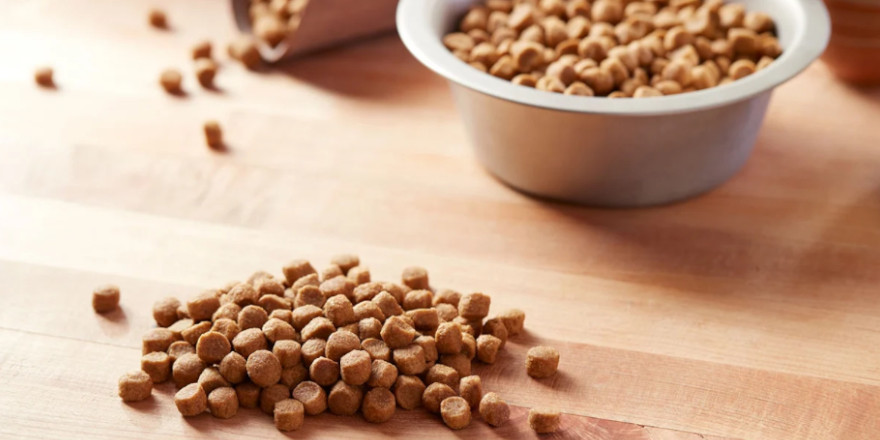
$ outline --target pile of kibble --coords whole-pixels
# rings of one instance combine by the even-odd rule
[[[772,19],[763,12],[747,12],[741,3],[724,4],[723,0],[653,0],[647,1],[611,0],[486,0],[484,4],[473,5],[462,19],[457,32],[446,35],[443,42],[457,57],[478,69],[519,85],[571,95],[640,98],[675,94],[710,88],[738,80],[770,65],[782,52]]]
[[[448,427],[459,430],[469,425],[474,410],[490,426],[501,426],[509,419],[509,406],[497,393],[483,393],[481,378],[471,372],[473,360],[492,365],[508,339],[522,332],[526,315],[519,309],[508,310],[488,319],[491,299],[483,293],[461,294],[451,290],[430,290],[427,270],[415,266],[403,270],[402,284],[372,281],[370,272],[353,254],[334,257],[329,267],[318,273],[307,260],[295,260],[283,267],[283,279],[262,271],[254,274],[245,282],[231,282],[221,289],[205,291],[183,304],[176,298],[161,299],[152,308],[157,327],[144,334],[141,370],[123,375],[119,381],[119,396],[127,402],[149,398],[153,384],[172,380],[179,389],[173,399],[182,416],[194,416],[208,411],[217,418],[233,418],[239,407],[259,409],[272,416],[278,429],[285,431],[301,428],[305,415],[315,415],[328,410],[337,415],[362,415],[368,422],[381,423],[391,419],[397,407],[408,410],[422,407],[440,416]],[[530,349],[525,360],[526,373],[537,379],[555,375],[560,355],[554,347],[541,346]],[[556,410],[533,408],[528,416],[531,427],[539,432],[553,432],[559,427],[560,415]],[[93,306],[100,314],[113,309],[119,301],[119,289],[108,285],[93,292]]]
[[[251,0],[249,8],[249,15],[254,35],[270,46],[276,46],[290,34],[294,33],[299,27],[302,20],[302,16],[310,0]]]

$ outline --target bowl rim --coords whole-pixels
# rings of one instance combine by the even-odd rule
[[[567,112],[614,115],[650,115],[682,113],[717,107],[749,98],[772,89],[792,78],[805,69],[822,54],[829,41],[831,28],[828,12],[822,0],[801,0],[789,3],[797,12],[795,20],[799,23],[787,48],[774,63],[757,73],[723,86],[675,95],[640,99],[609,99],[602,97],[571,96],[523,87],[480,71],[463,62],[446,49],[440,38],[432,34],[429,23],[440,4],[450,0],[400,0],[396,17],[398,32],[405,46],[422,64],[448,80],[465,87],[500,99],[531,106]]]

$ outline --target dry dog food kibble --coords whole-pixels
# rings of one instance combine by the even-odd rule
[[[51,88],[55,86],[53,76],[54,72],[51,67],[40,67],[35,70],[34,75],[34,79],[37,84],[42,87],[47,88]]]
[[[207,396],[201,385],[197,383],[192,383],[182,388],[175,394],[174,399],[175,404],[179,412],[184,416],[194,416],[203,413],[207,408]]]
[[[140,401],[150,397],[153,385],[153,381],[149,375],[143,371],[135,371],[124,374],[118,379],[118,393],[124,402],[131,402]]]
[[[413,266],[404,271],[402,284],[370,280],[370,273],[355,254],[333,256],[330,267],[319,274],[307,260],[294,260],[282,268],[284,279],[257,270],[243,282],[230,282],[216,290],[206,290],[183,302],[169,296],[154,303],[151,314],[158,325],[143,336],[142,371],[123,376],[118,383],[123,400],[138,400],[150,395],[152,384],[172,379],[179,389],[174,401],[183,416],[193,416],[208,411],[216,418],[234,418],[239,407],[256,408],[274,417],[278,430],[295,430],[303,425],[305,415],[317,415],[327,410],[338,415],[353,415],[360,411],[368,422],[381,423],[392,417],[397,406],[408,410],[423,406],[437,415],[453,430],[469,425],[472,411],[479,411],[486,422],[496,427],[509,419],[509,408],[497,394],[484,394],[480,376],[470,374],[472,361],[495,362],[506,340],[521,332],[525,313],[513,309],[486,321],[491,303],[489,296],[478,292],[463,296],[452,290],[428,290],[427,270]],[[530,352],[529,367],[546,371],[546,354]],[[533,24],[518,23],[531,38],[538,38],[538,30],[528,30]],[[192,56],[198,60],[209,60],[209,49],[207,53]],[[553,67],[567,81],[564,68]],[[281,5],[282,0],[273,1],[265,5]],[[488,35],[478,45],[492,40]],[[483,57],[495,56],[484,51]]]
[[[206,143],[211,149],[219,150],[223,148],[223,139],[222,130],[218,122],[214,120],[210,120],[204,123],[203,128]]]
[[[193,60],[197,60],[201,58],[212,58],[212,45],[210,41],[201,41],[193,46],[191,52]]]
[[[441,42],[457,57],[477,69],[519,85],[570,95],[646,98],[699,90],[725,84],[752,73],[757,69],[733,71],[721,67],[735,61],[745,61],[764,67],[782,54],[782,50],[774,32],[775,24],[766,13],[747,12],[741,4],[726,4],[718,0],[691,0],[651,2],[607,0],[565,2],[556,0],[524,1],[488,0],[485,5],[474,4],[461,20],[458,31],[445,36]]]
[[[291,431],[296,430],[302,427],[304,419],[304,406],[300,401],[293,399],[286,399],[275,403],[274,411],[274,421],[276,428],[282,431]]]
[[[202,87],[210,89],[214,87],[214,80],[218,67],[216,63],[209,58],[199,58],[195,60],[194,67],[196,78]]]
[[[148,17],[148,21],[151,26],[158,29],[168,29],[167,17],[164,11],[157,9],[153,9],[149,11]]]
[[[537,346],[530,349],[527,354],[526,367],[528,375],[537,378],[544,378],[549,377],[555,374],[557,370],[559,361],[559,353],[557,349],[547,346]]]
[[[529,411],[528,418],[529,425],[536,433],[543,434],[556,432],[559,428],[561,415],[559,411],[547,408],[534,408]]]
[[[443,400],[440,406],[440,413],[445,424],[449,427],[456,430],[465,428],[469,425],[471,418],[471,411],[467,401],[460,397],[454,396]]]
[[[183,93],[182,86],[182,76],[178,70],[174,69],[165,69],[160,76],[159,83],[166,92],[173,95],[179,95]]]
[[[486,394],[480,401],[479,406],[479,413],[482,419],[492,426],[498,427],[506,423],[510,416],[510,410],[508,405],[498,394],[491,392]]]
[[[118,287],[114,285],[105,285],[97,288],[93,291],[92,298],[92,306],[95,312],[103,314],[110,312],[118,308],[120,296],[120,291]]]

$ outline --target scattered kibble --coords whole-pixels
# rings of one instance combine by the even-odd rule
[[[207,408],[207,396],[201,385],[197,383],[190,383],[182,388],[175,394],[174,399],[175,404],[179,412],[185,417],[198,415],[204,412]]]
[[[480,401],[479,406],[479,413],[482,419],[487,423],[495,427],[501,426],[506,423],[510,416],[510,410],[508,404],[496,393],[491,392],[484,395]]]
[[[218,150],[222,149],[224,147],[222,130],[218,122],[214,120],[210,120],[204,123],[203,128],[206,143],[211,149]]]
[[[177,69],[166,69],[161,73],[159,82],[163,89],[168,93],[174,95],[179,95],[183,93],[182,86],[182,75]]]
[[[470,424],[471,416],[471,410],[466,400],[460,397],[454,396],[443,400],[440,407],[440,413],[443,421],[449,428],[457,430],[465,428]]]
[[[237,413],[239,406],[238,397],[235,390],[228,386],[224,386],[215,389],[208,394],[208,408],[212,416],[223,419],[228,419],[234,417]]]
[[[216,63],[211,58],[199,58],[195,60],[194,66],[196,77],[201,86],[208,89],[214,88],[214,80],[218,67]]]
[[[719,0],[694,0],[665,2],[598,0],[593,2],[544,0],[540,2],[487,1],[474,4],[461,20],[458,30],[445,36],[441,42],[458,58],[479,70],[520,85],[568,95],[646,98],[700,90],[723,85],[766,67],[782,53],[772,17],[760,12],[747,12],[742,4],[726,4]],[[752,69],[739,65],[737,70],[730,70],[738,61],[750,61]],[[658,85],[664,81],[673,81],[678,87]]]
[[[535,378],[546,378],[555,374],[557,370],[559,361],[559,353],[556,348],[547,346],[537,346],[530,349],[527,354],[526,367],[528,375]]]
[[[556,432],[559,429],[561,416],[560,412],[554,409],[546,408],[533,408],[529,410],[528,421],[531,428],[538,434],[544,434]]]
[[[47,88],[51,88],[55,87],[54,78],[54,72],[53,68],[47,66],[36,68],[34,75],[34,79],[37,84],[42,87]]]
[[[275,403],[274,411],[274,423],[278,430],[283,431],[291,431],[296,430],[302,427],[304,419],[304,407],[302,403],[295,399],[286,399]]]
[[[93,291],[92,298],[92,306],[95,312],[102,314],[108,313],[117,309],[119,304],[120,296],[120,288],[114,285],[105,285],[97,288]]]
[[[228,53],[230,57],[241,62],[246,68],[253,70],[258,68],[262,62],[262,59],[257,46],[253,39],[247,36],[243,36],[229,44],[228,49]]]
[[[118,382],[118,394],[123,401],[128,402],[140,401],[150,397],[152,391],[153,381],[148,373],[141,371],[133,371],[125,374],[121,376]]]
[[[210,41],[201,41],[193,46],[191,50],[192,59],[197,60],[203,58],[212,59],[212,45]]]
[[[159,9],[151,9],[148,14],[148,21],[151,26],[158,29],[168,29],[168,24],[167,17],[165,12]]]

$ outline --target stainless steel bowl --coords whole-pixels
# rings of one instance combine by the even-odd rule
[[[630,207],[668,203],[703,193],[723,183],[741,168],[752,151],[773,89],[802,71],[822,53],[829,39],[830,27],[827,11],[820,0],[743,0],[748,9],[764,11],[774,18],[784,53],[773,64],[755,74],[725,86],[679,95],[640,99],[615,99],[561,95],[516,85],[474,69],[451,54],[441,43],[442,36],[454,29],[459,18],[477,0],[400,0],[397,15],[398,30],[405,45],[423,64],[449,80],[455,100],[480,161],[493,174],[514,188],[537,196],[592,205]]]

